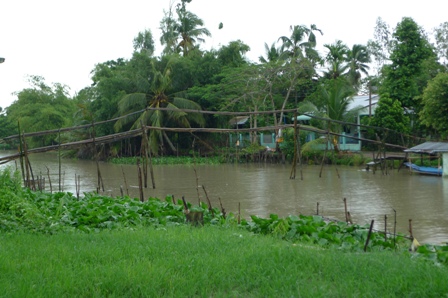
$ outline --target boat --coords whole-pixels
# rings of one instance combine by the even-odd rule
[[[442,168],[428,167],[423,166],[419,166],[409,162],[404,162],[404,165],[409,168],[412,172],[415,172],[421,174],[429,175],[442,176]]]

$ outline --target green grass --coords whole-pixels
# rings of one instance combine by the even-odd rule
[[[60,233],[53,235],[20,233],[0,234],[0,297],[448,297],[447,269],[422,260],[409,258],[406,254],[390,252],[346,253],[333,249],[323,249],[317,246],[294,244],[268,236],[258,235],[239,229],[208,226],[197,228],[186,226],[173,226],[159,229],[145,228],[126,229],[109,231],[105,230],[98,233]]]

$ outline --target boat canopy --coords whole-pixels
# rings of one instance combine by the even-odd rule
[[[448,153],[448,142],[426,142],[408,149],[405,149],[404,152],[411,153],[427,154]]]

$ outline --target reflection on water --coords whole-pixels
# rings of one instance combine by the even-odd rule
[[[214,206],[219,206],[219,197],[228,212],[237,212],[239,203],[244,216],[255,215],[266,217],[272,212],[282,216],[293,214],[315,214],[318,202],[320,214],[344,220],[343,198],[347,199],[348,208],[354,221],[359,224],[368,224],[373,219],[377,229],[384,230],[384,216],[387,215],[388,230],[393,232],[394,208],[397,213],[397,231],[407,234],[411,218],[414,236],[421,242],[439,243],[448,241],[448,178],[414,175],[410,175],[407,170],[393,171],[388,175],[374,174],[355,167],[338,167],[328,166],[323,169],[322,178],[319,177],[320,166],[304,166],[302,181],[299,168],[295,180],[289,179],[291,165],[253,164],[225,164],[227,165],[197,166],[200,199],[205,202],[204,186]],[[149,188],[145,189],[145,197],[154,197],[163,198],[167,195],[174,195],[177,199],[183,196],[195,205],[198,200],[195,171],[192,166],[171,166],[154,166],[154,172],[156,189]],[[116,196],[120,195],[120,185],[124,186],[124,175],[128,183],[130,195],[138,198],[137,166],[100,163],[106,194]],[[72,160],[63,159],[61,167],[63,175],[64,190],[75,193],[75,175],[81,175],[81,192],[94,191],[97,185],[96,163],[92,161]],[[46,177],[48,167],[54,190],[58,190],[58,159],[56,153],[32,154],[31,159],[34,174],[41,174]],[[16,167],[13,161],[8,164]],[[45,184],[49,191],[49,183]]]

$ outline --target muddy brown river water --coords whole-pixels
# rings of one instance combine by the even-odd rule
[[[306,166],[302,167],[303,181],[300,177],[300,167],[297,168],[296,180],[289,179],[291,164],[249,164],[199,165],[196,170],[200,188],[199,194],[201,200],[205,201],[204,186],[214,206],[219,207],[219,197],[227,211],[236,213],[240,203],[242,215],[246,217],[253,215],[267,217],[271,212],[282,216],[302,214],[308,215],[315,214],[319,202],[319,214],[341,220],[345,220],[343,198],[347,199],[347,207],[355,223],[368,224],[375,219],[375,229],[384,230],[384,218],[387,214],[388,230],[393,232],[394,208],[397,216],[397,231],[409,235],[409,219],[412,219],[413,234],[420,242],[437,244],[448,242],[448,178],[410,174],[407,169],[389,171],[389,175],[384,175],[380,172],[365,171],[363,167],[343,167],[325,166],[319,179],[320,166]],[[194,205],[198,202],[198,197],[195,171],[193,166],[180,165],[154,166],[154,172],[156,188],[152,189],[150,179],[144,196],[163,198],[168,195],[174,195],[177,199],[183,196]],[[92,161],[62,159],[63,190],[75,193],[75,175],[80,175],[81,183],[81,193],[97,189],[96,163]],[[120,196],[120,186],[124,186],[124,170],[131,196],[138,197],[137,167],[132,165],[119,165],[100,163],[106,195]],[[53,190],[58,190],[58,160],[56,152],[30,155],[34,173],[41,174],[47,178],[46,188],[49,190],[46,166],[50,169]],[[16,166],[13,161],[6,165]],[[7,155],[8,151],[0,154]]]

